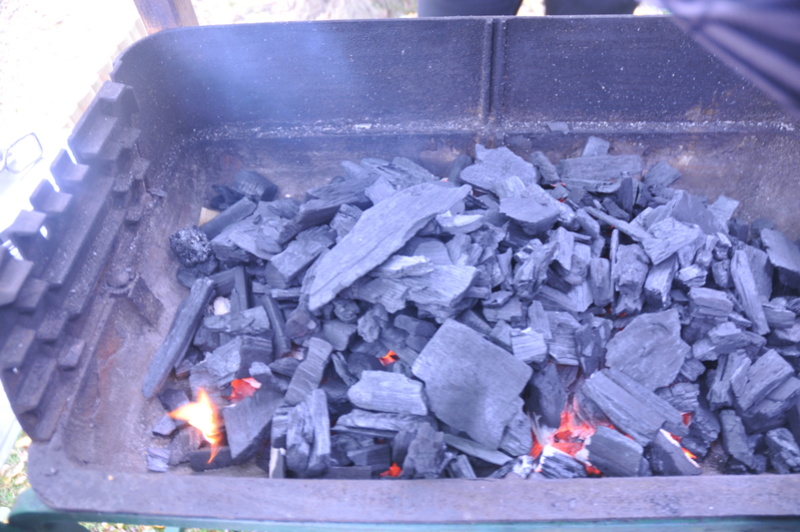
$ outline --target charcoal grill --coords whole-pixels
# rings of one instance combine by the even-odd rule
[[[175,29],[148,37],[128,49],[68,140],[74,161],[63,151],[51,167],[60,192],[42,184],[32,200],[36,212],[21,217],[6,233],[24,256],[25,263],[8,257],[1,271],[6,303],[0,310],[2,380],[19,420],[32,439],[28,475],[39,498],[51,508],[79,515],[114,512],[156,521],[180,518],[267,523],[516,523],[537,521],[800,516],[800,475],[565,480],[541,482],[269,480],[257,471],[230,469],[202,474],[146,472],[145,455],[150,425],[163,413],[156,401],[146,401],[139,392],[150,358],[170,327],[172,313],[186,293],[174,279],[175,265],[166,246],[168,234],[195,222],[213,183],[227,183],[242,166],[260,171],[292,195],[336,176],[341,159],[407,156],[441,175],[458,153],[471,153],[476,143],[528,152],[534,146],[557,159],[581,146],[590,134],[610,139],[618,153],[639,153],[649,165],[663,159],[682,171],[681,187],[714,198],[721,193],[742,201],[738,214],[746,218],[769,217],[793,238],[800,236],[797,184],[800,150],[799,127],[747,82],[702,50],[664,17],[569,17],[552,19],[484,18],[287,23]]]

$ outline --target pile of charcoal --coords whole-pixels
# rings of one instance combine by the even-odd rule
[[[680,173],[663,161],[645,171],[638,155],[609,155],[609,142],[591,137],[580,156],[553,163],[540,151],[524,159],[505,148],[475,147],[475,161],[462,154],[444,180],[404,158],[343,163],[345,175],[308,191],[304,199],[277,198],[277,187],[256,172],[241,171],[230,186],[218,186],[212,205],[220,212],[207,223],[177,232],[169,242],[179,262],[178,280],[192,290],[177,310],[169,335],[153,358],[142,390],[146,397],[159,397],[167,413],[153,426],[154,442],[147,455],[149,469],[160,472],[187,462],[197,471],[251,461],[275,477],[372,478],[506,477],[539,478],[698,474],[709,455],[727,472],[800,472],[800,347],[800,248],[767,222],[747,224],[732,218],[738,202],[722,196],[712,203],[672,187]],[[207,395],[215,409],[203,425],[168,414]]]

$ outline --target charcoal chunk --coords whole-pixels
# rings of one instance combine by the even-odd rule
[[[153,397],[166,380],[170,372],[185,354],[201,320],[204,311],[213,296],[213,281],[207,278],[199,278],[192,286],[189,296],[180,303],[169,332],[167,336],[151,360],[142,389],[143,396],[148,399]]]
[[[611,265],[607,258],[592,258],[590,262],[589,273],[590,286],[594,304],[601,308],[613,302],[613,287],[611,279]]]
[[[351,403],[359,408],[382,412],[390,412],[402,414],[427,415],[428,411],[424,397],[422,383],[408,378],[401,374],[377,371],[363,371],[359,381],[348,389],[347,395]]]
[[[677,257],[673,256],[665,260],[650,268],[645,281],[644,288],[645,299],[649,304],[662,309],[667,308],[670,304],[671,300],[670,295],[673,282],[677,269],[678,262]]]
[[[385,413],[371,412],[359,409],[354,409],[349,413],[342,416],[338,419],[334,430],[342,431],[346,430],[378,435],[389,435],[401,431],[415,431],[421,423],[434,423],[431,417],[406,414]]]
[[[730,456],[752,470],[755,466],[755,459],[753,454],[753,450],[750,446],[744,426],[740,418],[734,411],[728,409],[720,411],[719,415],[722,433],[722,438],[723,446]]]
[[[696,246],[704,236],[701,230],[695,226],[691,227],[685,224],[681,223],[670,217],[659,221],[649,227],[650,236],[642,242],[643,247],[653,264],[659,264],[680,250],[690,246]]]
[[[655,474],[667,476],[682,475],[698,475],[703,472],[697,463],[686,455],[678,442],[662,429],[656,436],[649,450],[649,462]]]
[[[187,227],[179,230],[169,237],[169,242],[170,248],[178,260],[183,266],[190,267],[207,261],[211,255],[211,247],[206,233],[196,227]]]
[[[702,361],[716,360],[721,354],[728,354],[737,350],[743,350],[753,357],[766,345],[766,339],[759,335],[748,331],[743,331],[732,322],[727,321],[716,326],[710,330],[706,338],[702,338],[692,346],[693,356]]]
[[[681,440],[681,445],[691,452],[699,456],[705,456],[708,452],[712,442],[716,441],[721,430],[720,424],[715,414],[701,404],[694,412],[689,428],[689,434]]]
[[[511,333],[511,346],[514,356],[519,360],[527,364],[544,362],[548,351],[548,346],[543,334],[534,330],[530,327],[522,330],[513,329]]]
[[[542,183],[547,184],[555,184],[561,181],[556,168],[550,161],[545,154],[540,151],[534,151],[530,157],[531,162],[538,171],[541,176]]]
[[[324,370],[330,359],[332,348],[328,342],[318,338],[311,338],[308,344],[308,348],[305,359],[301,362],[294,373],[285,397],[286,404],[295,405],[310,395],[312,391],[318,387],[321,381]]]
[[[800,288],[800,248],[786,237],[783,233],[772,229],[763,229],[761,232],[761,239],[767,249],[770,261],[778,270],[782,282],[794,288]]]
[[[436,430],[428,424],[422,424],[410,444],[402,466],[402,478],[438,478],[444,467],[445,453],[446,447],[443,433]]]
[[[475,441],[449,434],[444,434],[444,440],[447,445],[464,453],[492,464],[499,465],[503,465],[514,459],[500,451],[488,448]]]
[[[213,332],[222,332],[234,335],[262,335],[270,330],[270,323],[266,311],[263,306],[258,306],[238,312],[230,312],[225,314],[208,316],[203,319],[203,326]]]
[[[774,469],[779,473],[784,474],[800,472],[800,448],[789,430],[785,428],[777,428],[767,432],[766,439],[770,461]]]
[[[761,356],[749,367],[745,378],[741,379],[733,388],[737,404],[742,410],[747,410],[756,403],[762,400],[786,380],[794,376],[795,372],[789,363],[774,350],[769,350]]]
[[[678,311],[673,309],[663,312],[640,315],[608,342],[606,360],[608,366],[620,370],[651,390],[669,385],[674,381],[690,351],[689,346],[680,337],[681,328]]]
[[[230,225],[240,221],[251,215],[256,209],[258,203],[248,198],[242,198],[221,212],[212,219],[201,226],[200,230],[206,235],[207,239],[213,239],[221,233],[224,229]]]
[[[753,322],[753,331],[758,334],[762,335],[767,334],[770,330],[758,293],[752,271],[745,251],[741,250],[734,251],[731,267],[731,274],[736,291],[737,297],[742,306],[746,315]]]
[[[168,449],[151,447],[147,449],[147,467],[149,471],[156,472],[166,472],[169,468],[170,452]]]
[[[447,320],[437,331],[412,365],[412,372],[426,384],[426,392],[432,412],[441,420],[457,430],[463,430],[478,442],[495,449],[499,446],[505,428],[522,405],[519,395],[531,375],[531,369],[504,350],[494,345],[472,329],[453,320]]]
[[[166,437],[170,436],[177,430],[177,426],[175,422],[169,415],[165,414],[154,424],[151,430],[153,434]]]
[[[539,459],[539,468],[541,473],[545,478],[556,479],[585,478],[588,475],[583,464],[568,454],[552,446],[545,446]]]
[[[310,310],[316,310],[333,299],[341,290],[349,286],[360,277],[382,263],[405,244],[414,234],[437,215],[446,211],[469,194],[469,187],[454,188],[432,183],[423,183],[398,192],[386,200],[365,211],[351,231],[327,253],[319,259],[316,274],[308,289]]]
[[[602,472],[604,476],[621,477],[638,476],[639,467],[643,454],[643,447],[633,440],[621,434],[615,430],[602,425],[597,427],[596,431],[587,441],[585,446],[588,452],[588,457],[591,464]]]
[[[548,312],[549,329],[552,333],[552,338],[548,343],[549,355],[559,364],[577,366],[579,363],[577,352],[576,339],[575,333],[580,328],[580,324],[571,314],[564,312]]]
[[[459,454],[447,465],[447,470],[450,476],[454,478],[471,479],[476,479],[477,477],[473,468],[465,454]]]
[[[740,382],[747,377],[748,370],[751,364],[750,360],[743,351],[736,351],[728,355],[720,356],[717,368],[710,382],[707,397],[710,406],[715,410],[725,407],[733,407],[733,392],[732,387],[734,382]]]
[[[563,382],[559,376],[555,364],[546,364],[543,368],[533,372],[525,397],[526,403],[526,410],[538,418],[539,423],[554,429],[559,428],[561,421],[561,415],[565,408],[567,399],[567,392]]]
[[[505,430],[500,445],[500,450],[512,456],[520,456],[529,453],[533,443],[531,422],[526,413],[521,410],[519,410]]]
[[[262,386],[250,396],[235,404],[225,407],[222,411],[228,443],[230,448],[232,458],[251,455],[256,449],[269,435],[269,425],[276,410],[283,398],[281,393],[269,386]]]
[[[628,313],[636,313],[641,310],[643,303],[643,289],[649,270],[649,261],[641,246],[637,245],[619,245],[615,260],[612,266],[612,278],[619,295],[614,308],[615,314]]]
[[[524,187],[537,182],[537,176],[536,169],[529,163],[505,147],[494,149],[487,149],[478,143],[475,148],[476,156],[476,163],[463,169],[459,178],[464,182],[485,190],[493,192],[502,198],[503,183],[510,178],[515,177],[521,181]]]
[[[257,361],[268,365],[272,360],[272,345],[270,341],[262,338],[246,336],[238,336],[206,355],[206,358],[196,366],[208,372],[218,387],[223,387],[235,379],[249,376],[249,367]]]
[[[557,169],[562,180],[568,183],[576,182],[587,191],[609,193],[615,191],[619,188],[620,180],[625,177],[635,176],[641,172],[641,160],[638,156],[630,155],[619,156],[599,155],[597,156],[587,156],[569,159],[564,159],[558,163]]]
[[[800,379],[791,376],[773,391],[763,400],[755,404],[747,411],[742,413],[742,418],[746,428],[750,432],[761,432],[785,425],[787,420],[786,413],[795,406],[800,398]]]
[[[348,451],[347,456],[356,466],[369,468],[374,473],[380,473],[389,469],[391,462],[391,449],[389,445],[385,444],[375,444]]]
[[[318,476],[325,472],[329,464],[331,451],[329,417],[325,392],[320,389],[316,389],[289,412],[286,440],[287,445],[286,454],[286,465],[288,469],[303,477]]]
[[[306,268],[324,251],[334,244],[336,239],[334,231],[326,226],[319,226],[302,232],[284,248],[285,249],[270,259],[272,265],[288,284],[302,271]]]

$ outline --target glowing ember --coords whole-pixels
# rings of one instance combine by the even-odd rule
[[[688,426],[690,425],[693,418],[693,414],[690,412],[685,412],[687,413],[682,413],[682,420],[684,424],[684,425]]]
[[[380,473],[380,477],[390,477],[395,478],[399,477],[402,472],[402,470],[397,464],[393,462],[389,469],[387,471]]]
[[[693,453],[686,449],[680,446],[681,437],[676,436],[662,429],[662,431],[667,437],[673,443],[681,449],[688,459],[689,459],[693,462],[695,466],[700,467],[696,461],[697,457]],[[687,415],[691,417],[691,413],[687,414],[684,414],[684,423]]]
[[[529,453],[533,458],[538,458],[541,454],[543,450],[543,446],[540,444],[535,435],[533,435],[533,443],[531,449]]]
[[[222,438],[222,435],[219,429],[219,419],[216,405],[210,399],[207,393],[202,388],[198,388],[197,401],[189,403],[180,407],[169,413],[171,418],[185,421],[200,431],[203,436],[211,445],[211,450],[209,462],[213,461],[219,449]]]
[[[229,400],[235,403],[240,401],[252,395],[255,391],[261,387],[261,383],[253,378],[250,377],[242,379],[236,379],[231,382],[232,390]]]
[[[385,356],[379,358],[379,360],[383,366],[387,366],[397,361],[399,356],[393,351],[389,350]]]

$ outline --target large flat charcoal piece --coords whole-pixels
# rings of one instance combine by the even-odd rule
[[[707,397],[710,406],[715,410],[726,407],[733,407],[733,396],[732,383],[739,382],[746,378],[748,370],[751,364],[750,360],[744,351],[734,351],[732,354],[720,356],[715,372],[710,375]]]
[[[513,329],[511,335],[511,345],[514,356],[519,360],[527,364],[544,362],[548,351],[548,346],[543,334],[529,327],[523,330]]]
[[[495,193],[498,197],[504,198],[505,182],[514,176],[519,179],[524,187],[537,183],[537,172],[533,165],[515,154],[505,146],[495,149],[487,149],[481,144],[475,145],[476,163],[465,168],[460,172],[460,179],[464,182],[485,190]]]
[[[736,290],[736,294],[746,315],[753,323],[752,328],[754,332],[760,335],[767,334],[770,330],[761,302],[752,270],[745,251],[743,250],[738,250],[734,252],[731,264],[731,274]]]
[[[728,316],[733,309],[733,303],[729,298],[726,293],[716,290],[700,287],[692,287],[689,291],[690,310],[694,316],[713,318],[724,318]]]
[[[433,424],[434,420],[428,416],[420,416],[409,414],[402,414],[371,412],[359,409],[354,409],[349,413],[341,416],[334,427],[334,431],[346,431],[361,432],[366,434],[387,435],[401,431],[415,431],[421,423]]]
[[[424,397],[422,383],[411,379],[401,374],[378,371],[364,371],[359,381],[348,389],[347,397],[354,406],[368,410],[383,412],[392,412],[402,414],[427,415],[428,411]]]
[[[638,476],[643,455],[643,447],[633,440],[611,428],[602,425],[597,427],[596,432],[590,436],[585,445],[588,452],[588,458],[591,464],[606,476],[619,477],[625,477]]]
[[[735,381],[732,387],[738,405],[742,410],[746,410],[765,398],[785,381],[795,375],[793,368],[777,351],[771,349],[758,358],[748,369],[746,377]]]
[[[525,232],[532,236],[548,231],[562,215],[564,207],[537,185],[531,185],[522,195],[503,198],[500,202],[500,212],[520,223]]]
[[[649,450],[649,461],[654,473],[667,476],[682,475],[698,475],[702,473],[700,466],[685,454],[678,442],[662,429],[656,436]]]
[[[787,420],[786,412],[795,406],[800,398],[800,379],[790,377],[764,399],[755,404],[742,415],[743,422],[749,432],[761,432],[785,425]]]
[[[772,229],[765,229],[761,231],[761,237],[762,241],[766,247],[770,262],[778,269],[781,280],[786,284],[795,288],[800,288],[800,248],[782,233]]]
[[[426,384],[426,392],[432,412],[441,420],[454,428],[465,432],[478,442],[495,449],[499,446],[505,427],[522,407],[522,400],[519,396],[531,375],[531,368],[513,357],[510,353],[490,342],[472,329],[453,320],[447,320],[430,340],[412,366],[412,372]]]
[[[177,310],[170,330],[164,341],[155,354],[149,365],[142,389],[143,395],[148,399],[153,397],[165,382],[171,370],[185,354],[203,317],[203,312],[213,296],[213,281],[207,278],[200,278],[194,282],[187,298],[182,301]]]
[[[308,289],[310,310],[314,311],[330,301],[343,289],[368,272],[382,263],[398,250],[436,215],[447,211],[470,193],[470,186],[457,188],[431,183],[424,183],[400,191],[364,212],[350,232],[335,246],[317,262],[316,274]]]
[[[686,358],[690,353],[690,347],[680,338],[681,328],[678,311],[674,308],[663,312],[639,315],[621,331],[609,341],[607,347],[606,362],[609,367],[615,368],[628,375],[646,387],[652,390],[672,384],[677,376]]]
[[[250,455],[265,440],[269,433],[269,425],[277,408],[283,400],[282,394],[277,390],[269,386],[262,386],[252,395],[235,404],[226,407],[221,410],[224,421],[226,434],[232,457],[235,459],[241,455]]]
[[[332,350],[332,346],[327,342],[318,338],[312,338],[309,341],[305,359],[300,364],[295,371],[286,394],[285,400],[289,405],[294,405],[304,400],[314,389],[318,388],[322,378],[324,370],[329,361]]]

